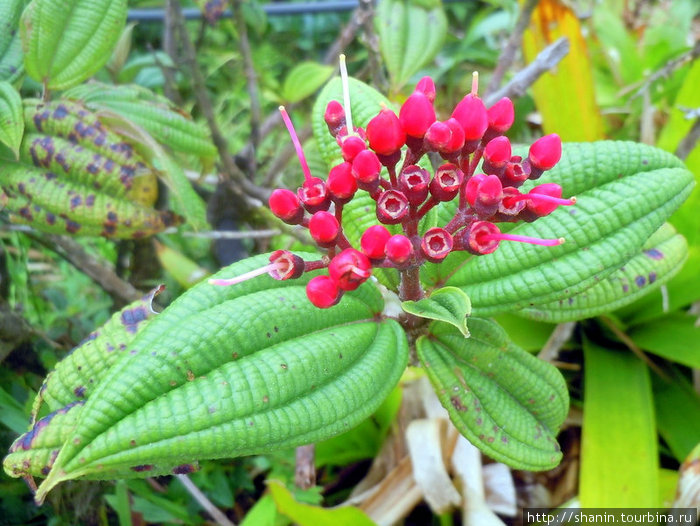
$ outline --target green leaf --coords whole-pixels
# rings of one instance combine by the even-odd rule
[[[667,223],[646,242],[640,252],[621,267],[596,284],[580,293],[552,302],[527,308],[516,312],[520,315],[532,319],[550,322],[562,322],[592,317],[622,307],[655,290],[667,282],[681,269],[687,258],[687,244],[684,238],[676,233],[672,226]]]
[[[629,352],[617,351],[603,348],[584,339],[585,389],[579,494],[582,507],[655,507],[659,501],[657,443],[651,385],[646,365]]]
[[[416,316],[433,320],[437,320],[445,322],[454,326],[462,333],[465,338],[469,336],[469,331],[467,327],[467,317],[471,312],[471,303],[468,296],[460,289],[453,287],[443,287],[432,292],[429,297],[416,301],[406,301],[402,302],[402,307],[405,312]]]
[[[327,65],[323,65],[315,62],[307,61],[298,64],[290,71],[285,79],[282,91],[282,96],[287,102],[292,103],[298,102],[311,95],[317,90],[330,78],[334,71],[334,67]]]
[[[98,71],[109,59],[113,48],[117,42],[125,26],[127,9],[127,0],[32,0],[22,16],[20,29],[25,57],[25,67],[27,72],[33,79],[45,84],[48,89],[62,90],[78,84]]]
[[[695,325],[696,318],[685,313],[678,313],[666,316],[658,320],[637,326],[629,330],[628,334],[640,348],[662,357],[693,368],[700,368],[700,327]]]
[[[375,21],[380,44],[380,49],[390,76],[392,91],[398,92],[414,74],[431,61],[440,50],[447,32],[447,19],[440,2],[419,2],[408,0],[381,0],[378,5]]]
[[[296,524],[300,526],[376,526],[374,522],[361,510],[355,507],[345,506],[329,509],[302,503],[296,501],[293,496],[281,483],[274,481],[268,481],[268,487],[279,512],[288,517]]]
[[[9,82],[0,81],[0,142],[9,147],[14,153],[16,158],[19,158],[19,149],[24,132],[24,120],[22,103],[20,95]]]
[[[700,397],[693,387],[683,375],[674,370],[670,378],[661,378],[657,375],[652,376],[652,382],[655,406],[655,413],[659,432],[677,460],[682,463],[696,445],[700,442],[700,417]]]
[[[3,0],[0,4],[0,81],[5,81],[13,83],[22,76],[24,70],[22,48],[18,27],[21,14],[28,0]]]
[[[510,232],[544,238],[566,237],[566,243],[551,248],[520,243],[503,242],[494,254],[466,259],[452,268],[451,275],[441,277],[446,284],[462,288],[471,298],[475,315],[481,315],[525,308],[535,304],[546,303],[579,293],[604,279],[636,255],[641,247],[688,195],[694,183],[692,174],[683,168],[680,160],[658,149],[630,142],[603,141],[595,143],[567,144],[559,164],[537,182],[555,182],[562,186],[566,195],[576,195],[578,200],[575,206],[561,207],[550,215],[531,223],[518,225]]]
[[[429,334],[419,338],[416,345],[419,357],[438,396],[459,431],[487,455],[517,469],[540,470],[555,467],[563,457],[555,437],[568,412],[568,391],[562,375],[550,364],[540,360],[514,345],[500,327],[490,320],[470,318],[471,337],[465,339],[453,326],[438,322],[433,323]]]
[[[230,457],[264,452],[319,441],[352,428],[372,413],[396,384],[407,363],[407,342],[402,329],[394,320],[381,320],[382,301],[379,292],[370,282],[344,297],[339,305],[320,312],[307,300],[304,287],[310,276],[278,283],[265,275],[229,288],[202,283],[192,288],[146,326],[128,346],[128,352],[114,365],[81,410],[77,424],[66,439],[52,469],[36,497],[39,501],[59,482],[76,478],[127,478],[169,472],[188,472],[197,459]],[[266,265],[268,256],[260,255],[224,268],[216,277],[232,277]],[[308,260],[319,257],[313,254],[300,254]]]

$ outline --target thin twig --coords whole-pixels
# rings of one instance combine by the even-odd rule
[[[316,482],[315,459],[315,444],[310,444],[308,445],[300,446],[296,448],[295,461],[295,485],[302,489],[308,489],[314,486]]]
[[[219,526],[237,526],[233,522],[226,517],[206,496],[189,478],[186,474],[177,475],[177,477],[184,487],[214,520]]]
[[[490,106],[494,104],[503,97],[516,98],[525,94],[527,88],[535,82],[541,75],[555,67],[566,55],[569,51],[570,46],[567,37],[562,37],[541,51],[531,63],[516,74],[513,77],[505,86],[485,97],[485,102],[486,106]]]
[[[698,117],[688,133],[679,144],[675,152],[676,156],[683,160],[685,160],[696,145],[700,139],[700,117]]]
[[[693,48],[676,58],[670,61],[663,67],[647,77],[642,81],[641,85],[634,94],[630,97],[630,101],[635,99],[642,95],[649,87],[652,84],[662,77],[668,77],[675,71],[684,65],[700,57],[700,38],[694,44]],[[640,84],[636,84],[623,89],[619,95],[625,95]]]
[[[383,71],[383,62],[379,47],[379,39],[375,29],[374,20],[375,11],[374,10],[374,2],[371,0],[360,0],[359,7],[359,13],[364,19],[362,25],[366,47],[368,54],[368,63],[373,85],[382,92],[388,91],[388,82]]]
[[[521,10],[512,33],[509,38],[499,57],[498,61],[485,92],[487,94],[494,92],[500,87],[505,74],[513,64],[517,50],[521,47],[522,36],[530,21],[532,13],[540,0],[526,0]]]
[[[174,19],[172,0],[167,0],[165,6],[162,48],[164,52],[168,55],[173,64],[177,64],[177,26]],[[154,57],[158,66],[161,70],[165,80],[164,91],[167,98],[175,103],[179,106],[182,102],[180,95],[175,86],[175,82],[173,72],[171,68],[161,63],[156,54],[154,52]]]
[[[214,231],[192,232],[186,232],[182,233],[183,237],[190,237],[212,239],[248,239],[269,238],[281,233],[281,230],[277,229],[268,229],[264,230],[240,231]]]
[[[576,326],[576,322],[567,322],[565,323],[558,324],[539,353],[538,354],[538,358],[550,362],[556,360],[562,347],[571,337]]]
[[[323,61],[324,64],[334,64],[337,62],[339,54],[344,51],[346,47],[350,44],[355,37],[357,32],[364,22],[366,16],[367,16],[366,12],[358,8],[353,11],[349,21],[341,31],[338,37],[325,53]]]

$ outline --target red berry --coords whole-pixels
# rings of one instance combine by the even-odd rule
[[[422,93],[428,98],[430,102],[434,102],[436,93],[435,83],[431,77],[425,76],[418,82],[414,91]]]
[[[286,223],[291,224],[299,224],[303,217],[304,212],[300,200],[292,191],[285,189],[275,189],[269,197],[269,205],[274,215]]]
[[[560,137],[556,134],[550,134],[539,139],[530,146],[528,159],[532,167],[541,171],[548,170],[554,167],[561,158],[562,148]]]
[[[270,276],[277,280],[295,279],[301,276],[306,268],[302,258],[286,250],[277,250],[272,253],[269,259],[270,263],[277,265],[275,269],[269,271]]]
[[[398,224],[409,214],[409,202],[405,194],[397,190],[390,189],[382,193],[377,200],[376,213],[378,219],[381,223],[388,224]]]
[[[340,142],[342,156],[345,161],[352,162],[358,154],[366,149],[366,144],[363,138],[356,135],[346,136],[339,138],[339,144]]]
[[[488,126],[488,118],[486,109],[481,99],[477,96],[470,93],[463,98],[457,105],[451,116],[457,120],[464,130],[466,142],[482,140],[481,139]]]
[[[398,178],[398,188],[407,198],[411,205],[417,206],[423,203],[428,196],[430,180],[430,174],[425,170],[414,164],[403,169]]]
[[[387,242],[391,236],[391,234],[383,225],[375,225],[366,229],[361,238],[360,242],[362,250],[366,256],[373,260],[383,259],[385,255],[385,247]]]
[[[330,196],[324,181],[322,179],[313,177],[306,180],[298,190],[298,195],[299,199],[309,213],[314,213],[321,210],[327,210],[330,204]]]
[[[344,109],[338,101],[332,100],[327,105],[324,115],[324,119],[332,136],[336,136],[338,132],[345,124],[345,116]]]
[[[463,179],[463,173],[456,165],[448,163],[440,166],[436,172],[434,177],[429,186],[429,191],[433,198],[439,201],[449,201],[455,198],[458,192]]]
[[[409,261],[413,254],[413,246],[410,240],[406,236],[399,234],[389,237],[385,247],[385,255],[393,264],[401,265]]]
[[[352,248],[347,248],[335,256],[331,261],[329,265],[329,275],[337,284],[340,289],[347,291],[356,290],[371,274],[371,263],[366,255]]]
[[[380,174],[382,166],[376,154],[370,150],[364,150],[357,155],[352,162],[352,173],[357,180],[359,187],[369,191],[375,190],[379,183]]]
[[[366,128],[366,132],[370,148],[380,155],[391,155],[400,149],[405,143],[406,135],[395,113],[388,109],[382,109],[379,114],[372,119],[368,124]]]
[[[487,110],[488,122],[488,131],[496,136],[504,133],[512,126],[514,119],[514,108],[513,103],[508,97],[504,97]]]
[[[352,173],[352,164],[348,162],[344,162],[331,168],[326,184],[329,192],[334,200],[342,203],[352,198],[358,188],[356,179]]]
[[[426,259],[432,262],[440,262],[453,250],[453,238],[447,231],[441,228],[436,227],[428,230],[423,237],[421,243],[421,250]]]
[[[320,245],[326,247],[334,245],[340,231],[340,227],[339,223],[334,215],[326,211],[319,211],[312,216],[309,222],[309,232],[313,239]]]
[[[408,136],[419,138],[423,138],[430,125],[436,120],[435,110],[431,101],[424,93],[418,92],[414,92],[404,103],[401,107],[399,115],[399,120],[403,129]]]
[[[511,145],[509,139],[504,136],[499,136],[489,141],[485,147],[483,156],[484,158],[482,169],[488,174],[493,174],[500,175],[504,170],[511,157]]]
[[[337,284],[333,279],[325,275],[321,275],[313,278],[307,283],[306,290],[307,297],[313,305],[319,308],[328,308],[338,303],[341,299],[342,293]]]

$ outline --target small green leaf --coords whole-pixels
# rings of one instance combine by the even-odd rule
[[[279,512],[287,517],[300,526],[377,526],[361,509],[349,506],[345,506],[329,509],[298,502],[294,498],[292,494],[281,483],[274,481],[269,481],[268,486]]]
[[[0,4],[0,81],[6,81],[13,83],[22,76],[24,69],[23,61],[22,46],[18,29],[20,17],[23,10],[27,3],[27,0],[3,0]]]
[[[428,335],[420,337],[416,344],[418,355],[439,398],[458,430],[486,454],[517,469],[540,470],[556,467],[562,457],[556,435],[568,412],[568,391],[562,375],[550,364],[540,360],[514,345],[500,327],[490,320],[470,318],[471,337],[465,339],[453,326],[439,322],[434,322]]]
[[[582,507],[654,507],[658,505],[658,454],[651,384],[647,366],[631,353],[603,348],[584,339],[584,360],[585,370],[581,462],[579,493]]]
[[[127,0],[32,0],[22,16],[20,29],[25,57],[26,72],[35,80],[45,84],[48,89],[62,90],[78,84],[98,71],[109,59],[113,48],[117,42],[125,26],[127,10]]]
[[[24,132],[24,120],[22,103],[20,95],[9,82],[0,81],[0,142],[9,147],[14,153],[16,158],[19,158],[19,150]]]
[[[455,287],[443,287],[432,292],[429,297],[416,301],[406,301],[402,302],[402,307],[405,312],[419,317],[446,322],[456,327],[465,337],[469,337],[469,331],[467,327],[467,317],[471,312],[471,303],[468,296],[460,289]]]
[[[282,90],[282,95],[285,100],[290,103],[298,102],[311,95],[323,85],[330,77],[333,73],[334,67],[317,63],[316,62],[306,61],[298,64],[289,72],[284,82]]]

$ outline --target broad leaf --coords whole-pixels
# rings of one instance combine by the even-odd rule
[[[0,4],[0,81],[6,81],[13,83],[21,77],[24,70],[22,48],[18,27],[21,14],[28,0],[3,0]]]
[[[397,382],[407,362],[407,341],[396,321],[377,318],[383,307],[380,293],[369,283],[344,297],[338,306],[320,312],[306,299],[305,284],[310,277],[282,282],[263,276],[232,287],[218,287],[205,282],[193,287],[141,331],[82,408],[77,424],[63,444],[50,474],[36,495],[39,501],[56,483],[76,478],[117,478],[190,471],[197,459],[240,456],[318,441],[349,429],[371,414]],[[236,276],[265,264],[268,258],[263,255],[224,268],[216,277]]]
[[[628,331],[629,335],[639,347],[652,353],[672,361],[694,368],[700,368],[700,328],[696,324],[696,317],[683,312],[679,312],[632,328]]]
[[[662,378],[657,375],[652,376],[652,383],[655,406],[655,412],[658,431],[678,461],[682,462],[700,440],[700,396],[680,371],[667,369],[671,378]]]
[[[126,21],[127,0],[33,0],[22,15],[21,26],[21,34],[25,58],[26,72],[37,81],[45,84],[47,88],[61,90],[78,84],[96,72],[109,60],[112,49],[120,37]]]
[[[658,497],[658,457],[653,401],[648,370],[645,364],[629,352],[606,349],[584,339],[585,388],[579,492],[582,507],[631,507],[656,506]]]
[[[0,80],[0,142],[6,145],[12,150],[16,157],[19,157],[19,149],[24,132],[24,119],[23,115],[22,102],[19,94],[10,83],[6,82]]]
[[[532,223],[519,225],[510,232],[544,238],[565,238],[567,242],[555,248],[505,242],[492,254],[459,261],[448,266],[441,278],[433,276],[434,282],[462,287],[472,300],[474,313],[480,315],[519,309],[556,300],[576,294],[594,285],[618,269],[638,253],[641,247],[688,195],[694,183],[692,175],[677,158],[658,149],[634,143],[605,141],[595,143],[567,144],[561,162],[550,172],[545,174],[537,183],[554,182],[561,184],[566,195],[576,195],[578,200],[575,206],[561,207],[553,213]]]
[[[429,63],[439,52],[447,32],[447,20],[440,1],[418,2],[414,0],[382,0],[378,3],[375,21],[382,55],[391,79],[392,91],[398,92],[416,72]]]
[[[324,65],[314,62],[308,61],[299,63],[290,71],[285,79],[282,91],[282,95],[285,100],[290,103],[298,102],[311,95],[323,85],[331,76],[334,70],[333,66]]]
[[[639,253],[606,278],[582,292],[556,301],[523,309],[517,313],[528,318],[550,322],[560,322],[588,318],[620,308],[653,291],[669,281],[682,267],[687,257],[687,242],[667,223],[648,240]]]
[[[514,345],[500,327],[492,321],[472,317],[469,324],[471,335],[467,340],[452,326],[438,322],[433,323],[429,334],[418,339],[417,344],[418,355],[439,398],[457,429],[484,453],[517,469],[541,470],[556,466],[562,457],[556,435],[568,412],[568,391],[562,375],[550,364],[540,360]]]
[[[429,297],[416,301],[406,301],[402,302],[402,307],[405,312],[416,316],[433,320],[438,320],[455,326],[465,337],[469,337],[469,331],[467,327],[467,317],[471,312],[471,303],[468,296],[460,289],[453,287],[443,287],[432,292]]]

